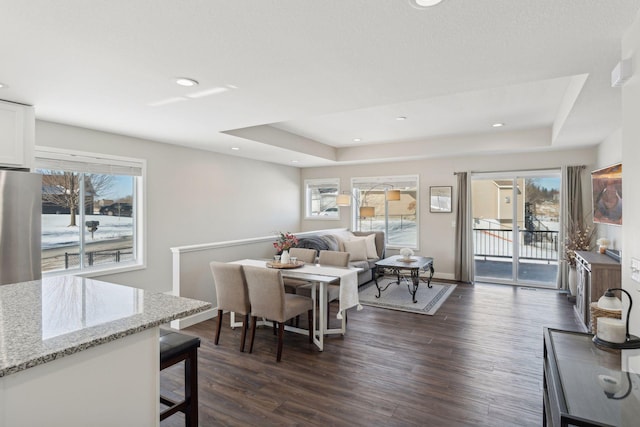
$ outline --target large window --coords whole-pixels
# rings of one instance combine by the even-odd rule
[[[141,199],[143,161],[40,148],[36,152],[36,171],[42,175],[42,272],[109,269],[141,264],[141,242],[139,208]]]
[[[305,180],[305,217],[308,219],[339,219],[339,209],[336,203],[336,198],[339,193],[339,184],[340,182],[338,178],[329,178],[327,179],[313,179]]]
[[[418,249],[418,239],[419,233],[418,220],[419,192],[417,175],[411,176],[395,176],[360,178],[352,178],[352,184],[353,194],[356,201],[352,221],[354,230],[366,231],[383,230],[389,247],[406,247]]]

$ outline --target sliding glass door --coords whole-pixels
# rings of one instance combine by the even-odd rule
[[[472,179],[472,188],[473,238],[475,262],[475,280],[514,284],[529,284],[548,287],[556,287],[556,279],[558,268],[558,238],[560,211],[560,170],[482,174],[473,174]]]

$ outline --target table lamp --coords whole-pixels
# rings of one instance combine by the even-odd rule
[[[629,306],[626,317],[626,323],[619,319],[614,319],[602,317],[598,318],[597,322],[597,332],[593,339],[594,343],[601,346],[614,349],[635,349],[640,348],[640,338],[629,334],[629,321],[632,304],[632,299],[630,294],[625,290],[621,288],[609,288],[598,301],[598,307],[611,310],[621,310],[621,301],[615,297],[614,291],[618,290],[626,294],[629,299]]]

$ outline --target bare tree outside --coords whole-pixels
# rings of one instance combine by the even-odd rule
[[[43,192],[42,201],[69,208],[69,227],[76,226],[76,216],[78,209],[80,194],[80,189],[79,174],[74,172],[47,170],[42,172]],[[85,193],[93,196],[97,196],[102,193],[109,190],[114,179],[113,175],[91,174],[84,174],[85,186]],[[93,197],[85,197],[85,207],[92,206],[93,201]]]

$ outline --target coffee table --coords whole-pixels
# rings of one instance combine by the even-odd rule
[[[402,279],[405,279],[409,292],[412,297],[413,303],[417,302],[415,295],[418,289],[421,279],[419,274],[420,270],[429,271],[429,277],[421,280],[426,282],[428,287],[432,288],[431,281],[434,273],[433,258],[429,257],[412,256],[409,260],[405,260],[401,255],[395,255],[376,262],[373,273],[374,281],[378,291],[376,298],[380,298],[382,292],[386,290],[390,285],[395,284],[399,285]],[[378,272],[385,269],[390,270],[392,274],[396,274],[397,280],[389,283],[382,289],[378,283]],[[406,272],[409,271],[411,280],[407,280],[401,272]]]

